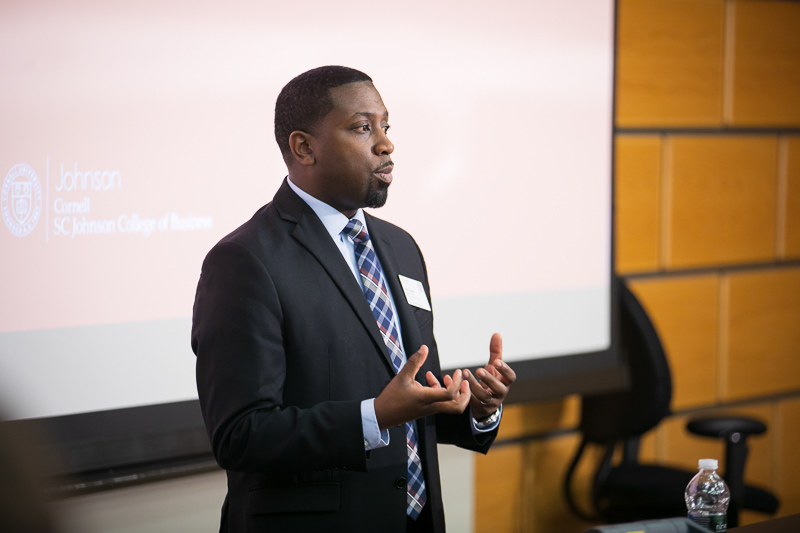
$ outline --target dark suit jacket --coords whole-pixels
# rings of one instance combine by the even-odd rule
[[[365,453],[360,410],[361,400],[377,397],[394,374],[387,350],[361,288],[315,212],[284,183],[271,202],[259,210],[252,219],[220,241],[206,256],[195,299],[191,344],[197,357],[197,381],[201,408],[217,462],[228,471],[228,494],[223,507],[221,530],[278,532],[363,531],[404,532],[405,528],[407,454],[403,425],[390,429],[390,445]],[[409,354],[425,343],[431,351],[417,377],[421,382],[428,370],[441,377],[431,313],[408,305],[398,279],[399,274],[422,281],[430,299],[424,259],[412,237],[397,227],[367,214],[367,225],[397,307],[404,344]],[[444,531],[436,442],[447,442],[486,453],[496,433],[472,435],[467,411],[461,416],[436,415],[416,421],[433,531]]]

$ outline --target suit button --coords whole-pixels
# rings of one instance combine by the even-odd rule
[[[398,489],[405,489],[407,486],[407,481],[405,477],[400,477],[395,480],[395,487]]]

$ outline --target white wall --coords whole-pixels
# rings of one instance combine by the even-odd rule
[[[171,480],[151,483],[65,499],[54,503],[55,515],[63,533],[211,533],[218,531],[220,510],[226,491],[226,481],[224,472],[219,471]],[[474,463],[472,453],[452,446],[439,447],[441,473],[443,481],[443,494],[448,530],[452,533],[467,533],[473,530]]]
[[[219,530],[220,509],[226,492],[226,480],[223,470],[209,473],[108,491],[61,500],[54,505],[54,514],[64,533],[212,533]]]

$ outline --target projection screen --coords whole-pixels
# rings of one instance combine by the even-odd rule
[[[287,172],[273,136],[273,106],[282,85],[301,72],[325,64],[345,64],[370,74],[389,111],[396,168],[386,207],[371,212],[408,230],[418,241],[428,265],[437,340],[444,369],[486,364],[490,333],[503,333],[506,360],[522,370],[518,398],[576,391],[583,387],[573,374],[608,371],[609,380],[617,373],[612,348],[612,130],[614,62],[614,2],[610,0],[459,2],[410,1],[386,7],[359,1],[305,3],[241,1],[225,3],[177,1],[74,2],[4,2],[0,9],[1,181],[0,266],[0,409],[13,419],[53,419],[67,423],[76,415],[195,404],[194,358],[189,345],[192,304],[203,256],[213,245],[271,199]]]

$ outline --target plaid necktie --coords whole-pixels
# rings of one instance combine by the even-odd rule
[[[371,241],[362,223],[355,218],[350,220],[343,231],[354,242],[356,259],[363,284],[363,290],[378,325],[384,341],[388,349],[395,372],[399,372],[406,360],[400,346],[399,334],[386,284]],[[407,515],[416,521],[426,501],[426,490],[417,445],[413,422],[406,422],[406,434],[408,458],[407,501]]]

